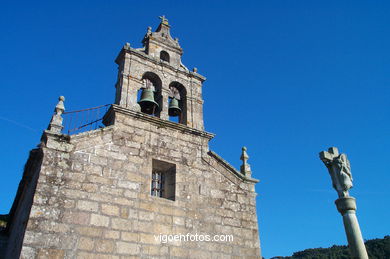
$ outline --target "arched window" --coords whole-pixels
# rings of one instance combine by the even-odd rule
[[[155,73],[151,72],[146,72],[142,77],[142,81],[143,85],[138,92],[138,103],[141,107],[141,112],[158,117],[160,117],[160,115],[162,104],[162,94],[161,96],[162,83],[161,79]]]
[[[168,112],[169,116],[169,120],[175,122],[187,125],[187,107],[186,90],[184,86],[178,82],[171,82],[169,86],[170,91],[169,98],[169,108]]]
[[[160,60],[164,61],[169,63],[170,62],[170,58],[169,54],[165,51],[161,51],[160,54]]]

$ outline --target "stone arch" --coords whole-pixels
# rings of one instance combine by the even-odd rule
[[[178,123],[182,124],[187,125],[187,91],[183,84],[180,83],[176,81],[172,81],[169,85],[170,93],[169,98],[173,98],[174,97],[179,99],[179,106],[181,110],[181,113],[179,117]]]
[[[169,63],[170,61],[170,57],[169,53],[163,50],[160,52],[160,60],[164,61]]]
[[[160,115],[162,107],[162,100],[163,102],[162,95],[162,81],[158,75],[156,73],[148,71],[149,72],[145,72],[142,76],[142,80],[143,84],[141,88],[138,91],[138,101],[140,100],[140,96],[142,91],[142,88],[146,88],[144,84],[145,80],[149,80],[152,84],[154,89],[154,98],[155,102],[157,102],[159,106],[157,110],[154,115],[157,117],[160,117]]]

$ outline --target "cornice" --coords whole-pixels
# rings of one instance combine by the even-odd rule
[[[204,131],[189,127],[185,125],[165,120],[149,115],[143,113],[138,111],[131,110],[127,108],[120,106],[116,104],[112,104],[111,106],[103,118],[103,123],[108,126],[108,125],[112,124],[113,118],[114,120],[115,113],[119,113],[133,118],[151,123],[159,127],[163,127],[173,129],[181,132],[198,136],[211,140],[215,135],[215,134]]]
[[[257,183],[260,181],[257,179],[253,178],[249,178],[247,177],[237,170],[225,160],[217,154],[214,152],[210,150],[207,154],[217,160],[217,162],[223,166],[227,169],[232,173],[243,180],[249,182],[253,183]]]

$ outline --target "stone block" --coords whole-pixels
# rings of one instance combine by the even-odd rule
[[[119,180],[118,183],[118,187],[120,187],[126,189],[138,191],[140,188],[140,184],[135,182]]]
[[[90,214],[85,212],[79,212],[69,211],[65,211],[62,221],[65,223],[76,224],[81,225],[85,225],[89,224],[90,218]]]
[[[83,252],[78,252],[77,257],[77,259],[119,259],[119,256],[106,254],[91,253]]]
[[[126,207],[122,207],[120,211],[120,217],[123,218],[128,218],[129,216],[129,209]]]
[[[189,250],[185,248],[181,247],[171,247],[170,252],[170,256],[177,257],[188,258],[189,256]],[[215,258],[214,256],[213,258]]]
[[[54,249],[38,249],[38,251],[37,258],[42,259],[46,258],[49,259],[60,259],[64,258],[65,252],[64,250]]]
[[[136,173],[128,172],[126,174],[126,179],[133,182],[144,182],[145,180],[144,176],[140,174]]]
[[[105,230],[103,233],[103,237],[107,239],[119,239],[120,237],[120,232],[118,231],[109,230]]]
[[[94,155],[90,155],[90,162],[93,164],[104,166],[107,166],[108,160],[107,158],[103,157],[96,156]]]
[[[138,242],[139,238],[139,233],[133,232],[121,232],[121,240],[125,241],[134,242]]]
[[[138,216],[140,220],[149,221],[153,221],[154,219],[154,214],[153,212],[145,211],[139,211],[139,216]]]
[[[181,217],[173,217],[173,223],[176,225],[184,225],[185,223],[185,219]]]
[[[81,189],[82,191],[91,192],[98,192],[96,191],[100,188],[99,187],[97,184],[91,183],[83,183],[82,182],[80,190]]]
[[[189,257],[187,258],[194,259],[200,259],[209,258],[213,258],[212,256],[212,252],[208,251],[205,251],[201,249],[197,250],[191,250],[189,253]]]
[[[82,210],[94,212],[98,211],[98,203],[96,202],[89,201],[83,200],[79,200],[76,207],[80,210]]]
[[[102,203],[101,208],[102,213],[107,215],[114,216],[119,216],[119,214],[120,208],[118,206],[109,204],[103,204]]]
[[[113,159],[122,160],[126,160],[127,158],[127,156],[123,154],[106,150],[107,149],[97,149],[96,151],[95,149],[95,154],[100,157],[108,158]]]
[[[103,174],[103,170],[102,166],[98,165],[91,164],[88,164],[84,165],[84,170],[83,170],[88,176],[88,174],[92,174],[100,176],[104,175]]]
[[[37,253],[36,249],[32,248],[33,247],[23,246],[22,249],[20,257],[20,259],[35,259],[37,254]]]
[[[139,236],[139,242],[142,243],[149,244],[153,244],[160,245],[160,243],[158,239],[156,241],[155,234],[150,234],[140,233]]]
[[[123,192],[123,189],[113,188],[111,188],[111,186],[102,185],[99,190],[101,192],[109,194],[115,196],[122,196]]]
[[[139,244],[123,242],[116,242],[117,249],[117,253],[121,254],[132,255],[138,255],[140,251],[140,246]]]
[[[91,214],[91,217],[90,224],[96,226],[104,227],[108,227],[110,218],[106,216],[104,216],[97,214]]]
[[[126,198],[116,197],[112,199],[111,202],[117,204],[125,206],[132,206],[130,207],[134,206],[135,202],[132,200]]]
[[[92,238],[82,237],[81,236],[78,242],[77,247],[77,248],[81,250],[84,250],[89,251],[93,250],[95,242]]]
[[[65,233],[66,233],[70,232],[71,228],[68,224],[60,223],[52,221],[42,221],[38,222],[39,229],[45,232]],[[30,225],[30,222],[29,223]]]
[[[114,229],[131,231],[132,229],[132,221],[130,220],[116,218],[112,218],[112,222],[111,222],[113,230]]]
[[[81,235],[93,237],[98,237],[102,236],[102,232],[103,232],[101,228],[89,227],[76,227],[75,229],[77,233],[79,233]]]
[[[93,175],[87,175],[87,181],[92,182],[90,183],[94,183],[106,185],[111,185],[113,184],[113,180],[109,178]]]
[[[96,251],[99,252],[108,253],[112,253],[115,249],[115,245],[114,241],[110,240],[97,240],[96,243]]]
[[[125,190],[123,194],[126,197],[131,199],[135,199],[138,198],[139,194],[139,192],[130,190]]]

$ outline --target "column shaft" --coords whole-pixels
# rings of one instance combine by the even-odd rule
[[[346,234],[350,250],[351,256],[351,258],[356,259],[368,259],[368,257],[362,236],[358,221],[354,210],[347,210],[343,215],[343,221]]]

